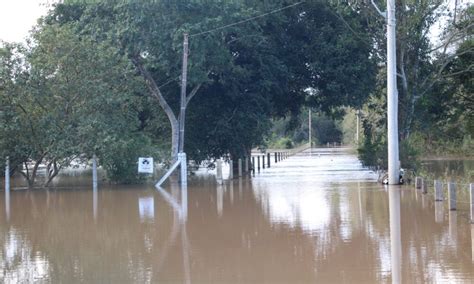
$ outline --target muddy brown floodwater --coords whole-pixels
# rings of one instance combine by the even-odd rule
[[[376,183],[375,174],[362,168],[357,158],[345,149],[315,149],[296,155],[258,173],[253,178],[236,179],[218,186],[213,175],[202,170],[190,181],[187,190],[168,183],[161,192],[149,186],[121,187],[113,188],[101,185],[98,192],[88,189],[13,191],[6,197],[3,191],[0,198],[0,282],[9,283],[37,282],[42,283],[242,283],[422,283],[426,282],[469,283],[474,279],[473,237],[467,204],[460,202],[458,211],[448,211],[445,203],[435,203],[432,195],[422,195],[409,186],[387,188]]]

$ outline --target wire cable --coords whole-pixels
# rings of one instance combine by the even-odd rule
[[[189,35],[189,37],[193,37],[198,36],[205,34],[210,33],[230,27],[244,23],[260,18],[273,14],[277,13],[282,11],[296,6],[301,4],[305,2],[306,1],[301,1],[296,3],[279,8],[266,13],[262,14],[243,20],[230,24],[219,27],[205,31]]]

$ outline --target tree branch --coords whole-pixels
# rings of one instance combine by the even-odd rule
[[[148,71],[139,60],[138,56],[132,56],[131,60],[140,73],[143,77],[150,91],[152,96],[157,99],[162,109],[163,109],[171,123],[177,123],[177,119],[173,111],[169,105],[164,97],[155,81],[151,75]]]

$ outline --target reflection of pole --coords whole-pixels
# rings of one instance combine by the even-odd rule
[[[223,186],[219,184],[217,187],[216,198],[217,199],[216,201],[218,216],[221,217],[222,215],[223,207],[223,203],[224,191]]]
[[[10,164],[9,157],[6,157],[5,172],[5,202],[6,218],[8,222],[10,219]]]
[[[185,278],[185,283],[187,284],[191,283],[191,270],[189,252],[189,243],[187,235],[186,227],[186,223],[182,223],[181,226],[182,247],[183,259],[183,266]]]
[[[455,211],[450,211],[449,214],[449,233],[451,241],[454,244],[456,244],[457,238],[457,212]]]
[[[188,206],[188,195],[187,184],[184,184],[184,186],[181,186],[181,215],[182,221],[186,221],[187,220]]]
[[[394,185],[399,183],[399,157],[398,134],[398,98],[396,74],[396,29],[395,6],[395,0],[387,0],[387,99],[388,131],[388,170],[389,184]]]
[[[389,187],[389,203],[390,225],[391,254],[392,281],[392,283],[401,283],[401,257],[402,253],[401,248],[401,239],[400,216],[400,192],[398,188]]]
[[[98,192],[97,187],[94,187],[93,190],[93,217],[95,222],[97,221],[98,211]]]

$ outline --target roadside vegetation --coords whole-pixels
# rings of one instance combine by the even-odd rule
[[[137,182],[136,161],[139,156],[152,156],[164,165],[176,158],[179,117],[179,100],[183,34],[189,33],[188,95],[186,120],[185,151],[189,158],[197,162],[224,157],[236,159],[245,156],[254,148],[291,148],[308,141],[308,107],[313,111],[313,143],[323,145],[334,142],[356,145],[364,165],[373,167],[386,165],[385,116],[385,40],[384,23],[371,6],[363,1],[309,1],[300,3],[288,1],[97,1],[86,2],[70,0],[54,6],[46,17],[40,19],[27,44],[0,43],[0,157],[10,156],[13,173],[23,175],[30,186],[48,186],[61,170],[77,160],[87,163],[95,154],[111,181],[121,183]],[[438,47],[429,42],[428,31],[442,12],[445,1],[431,0],[405,3],[398,8],[399,74],[401,160],[404,167],[412,167],[419,156],[436,153],[464,155],[474,153],[473,90],[473,6],[458,7],[455,22],[450,14]],[[361,132],[359,144],[355,144],[355,110],[361,110]],[[36,173],[40,164],[47,166],[47,178],[39,183]]]

